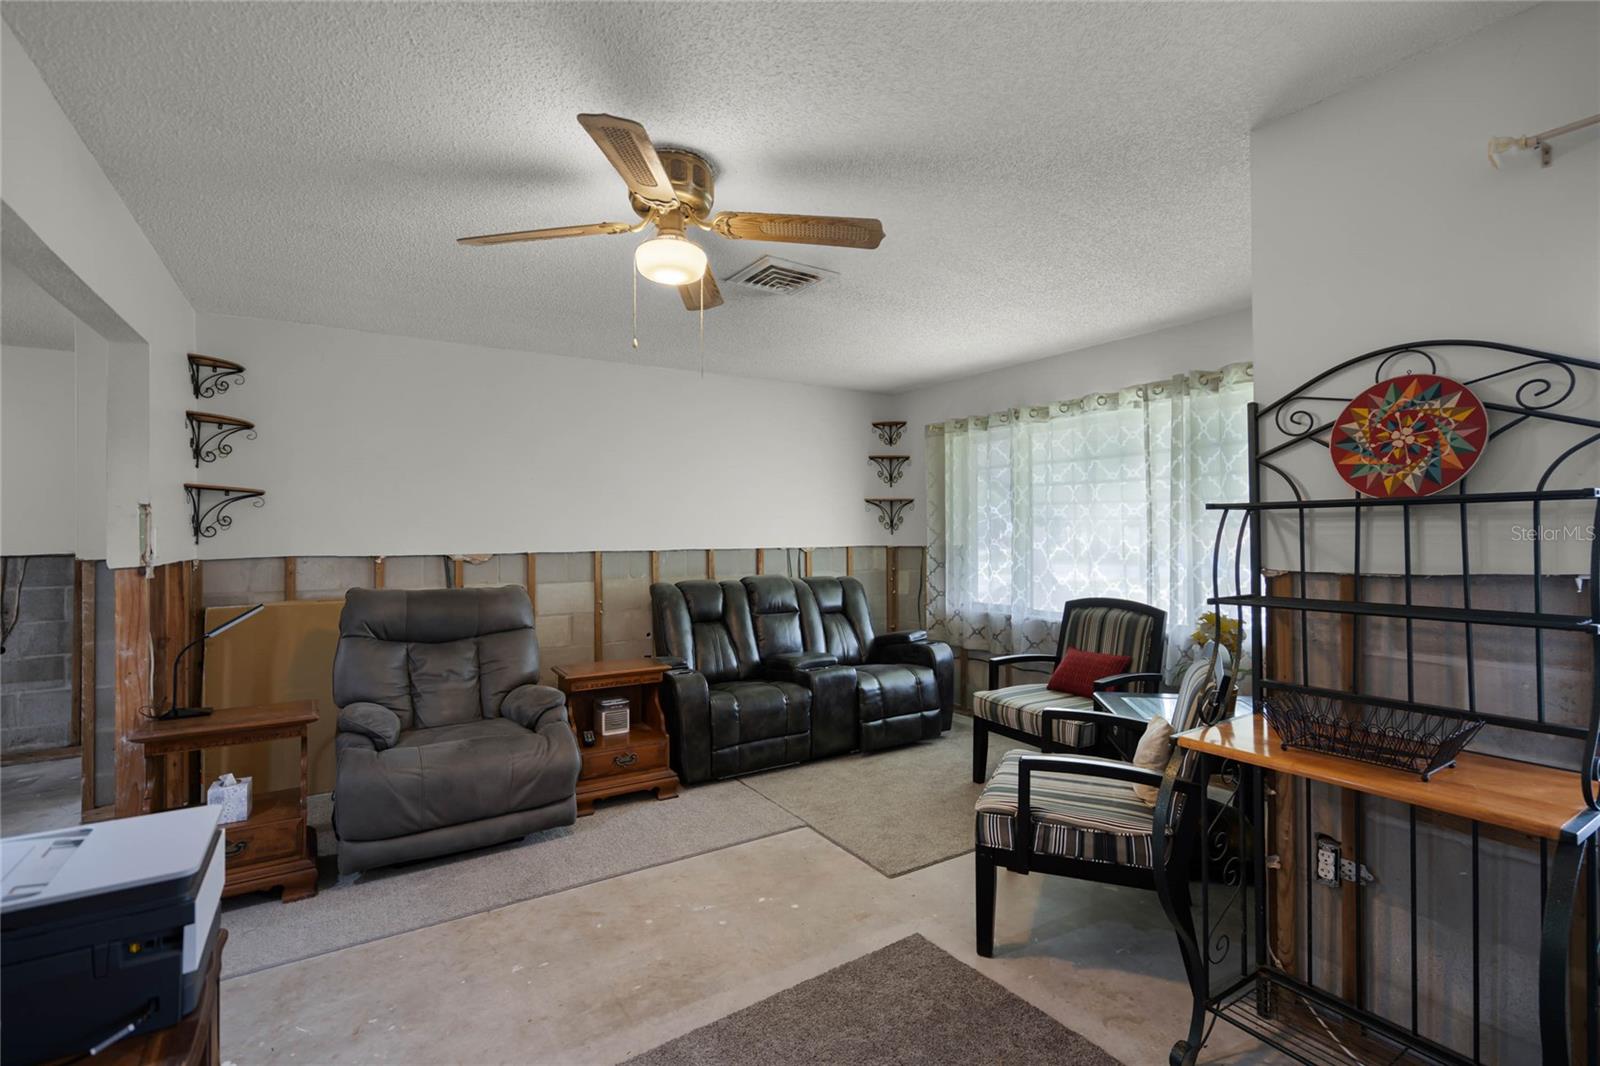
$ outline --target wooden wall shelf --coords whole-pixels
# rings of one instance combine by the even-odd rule
[[[875,421],[870,424],[880,440],[885,446],[891,447],[898,443],[903,436],[907,423],[903,421]]]
[[[190,503],[192,531],[197,545],[201,539],[214,537],[219,531],[229,528],[232,523],[232,517],[225,513],[225,509],[233,504],[247,499],[255,501],[252,506],[264,506],[265,490],[246,487],[200,483],[185,483],[183,487]],[[207,505],[206,497],[216,497]]]
[[[187,357],[192,390],[196,399],[210,398],[229,390],[230,384],[243,384],[245,367],[238,363],[216,357],[189,352]]]
[[[255,424],[250,421],[216,413],[189,410],[185,412],[185,418],[190,434],[191,452],[197,469],[204,463],[215,462],[218,458],[231,454],[232,446],[226,441],[235,434],[243,433],[247,439],[255,439]],[[208,431],[207,426],[216,427]]]

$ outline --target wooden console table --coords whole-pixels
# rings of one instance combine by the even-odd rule
[[[1190,1037],[1172,1050],[1171,1063],[1190,1066],[1200,1049],[1199,1026],[1208,1012],[1303,1062],[1323,1062],[1323,1058],[1303,1057],[1305,1042],[1294,1028],[1348,1024],[1344,1031],[1372,1061],[1479,1062],[1476,1047],[1470,1056],[1421,1035],[1414,1017],[1409,1027],[1351,1006],[1310,978],[1283,970],[1269,952],[1269,911],[1294,899],[1293,887],[1273,884],[1264,847],[1273,795],[1287,793],[1292,779],[1319,783],[1403,804],[1415,810],[1435,811],[1469,821],[1472,835],[1474,928],[1480,924],[1476,868],[1480,825],[1525,835],[1538,846],[1545,889],[1539,958],[1540,1061],[1549,1066],[1596,1060],[1600,1041],[1593,1002],[1579,1009],[1587,1054],[1573,1046],[1569,1012],[1578,986],[1594,994],[1595,968],[1600,962],[1600,935],[1590,917],[1579,948],[1593,957],[1573,966],[1572,952],[1575,914],[1600,899],[1600,814],[1583,804],[1578,773],[1510,759],[1467,752],[1430,781],[1420,775],[1327,754],[1282,747],[1262,714],[1246,714],[1177,735],[1176,744],[1201,756],[1200,779],[1236,781],[1232,804],[1244,823],[1254,826],[1254,852],[1229,861],[1242,876],[1219,891],[1211,886],[1219,852],[1202,846],[1197,924],[1206,939],[1184,945],[1202,963],[1190,982],[1194,1001]],[[1308,803],[1297,817],[1306,819],[1305,857],[1278,856],[1300,867],[1295,874],[1311,892],[1314,847]],[[1237,931],[1241,941],[1238,961],[1213,957],[1219,929]],[[1413,959],[1418,951],[1417,870],[1412,853],[1410,931]],[[1357,909],[1354,966],[1360,972],[1363,930]],[[1415,1012],[1418,972],[1413,960],[1410,992]],[[1172,796],[1168,787],[1157,806],[1157,819]],[[1362,861],[1358,835],[1349,858]],[[1237,903],[1243,911],[1227,922],[1225,913]],[[1473,971],[1478,969],[1479,944],[1473,938]],[[1269,772],[1279,775],[1273,788],[1264,777]],[[1403,1047],[1418,1057],[1395,1058]]]
[[[298,739],[300,751],[299,787],[252,795],[252,815],[244,821],[223,826],[226,843],[226,876],[224,897],[282,887],[284,903],[316,895],[315,834],[307,823],[308,769],[308,726],[318,719],[314,701],[304,700],[275,704],[222,709],[206,717],[151,721],[129,735],[128,741],[142,746],[146,770],[141,810],[146,813],[161,809],[155,787],[166,756],[223,747],[281,739]]]
[[[641,658],[570,664],[554,668],[560,690],[568,697],[568,720],[579,741],[583,766],[577,788],[578,815],[593,814],[595,800],[640,791],[654,791],[659,800],[677,796],[678,778],[670,767],[668,733],[658,688],[669,667],[653,659]],[[595,699],[604,696],[627,697],[630,701],[630,728],[627,734],[601,736],[593,711]],[[594,744],[583,745],[584,732],[593,730]]]

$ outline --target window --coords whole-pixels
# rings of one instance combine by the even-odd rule
[[[970,649],[994,652],[1053,649],[1062,606],[1070,598],[1106,596],[1149,602],[1168,610],[1171,634],[1187,633],[1210,595],[1210,559],[1217,518],[1205,503],[1247,496],[1247,406],[1252,396],[1250,365],[1238,364],[1219,371],[1194,373],[1113,393],[928,427],[930,539],[929,556],[930,625],[944,638]]]

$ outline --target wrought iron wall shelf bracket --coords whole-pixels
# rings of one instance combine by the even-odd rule
[[[197,545],[202,539],[214,537],[219,531],[232,527],[232,517],[225,513],[227,507],[244,500],[252,500],[255,507],[264,506],[265,490],[238,486],[197,483],[185,483],[184,488],[190,507],[192,532]]]
[[[244,384],[245,367],[232,361],[190,352],[187,357],[193,395],[197,399],[211,398],[229,390],[230,384]]]
[[[877,510],[880,524],[892,534],[898,531],[903,523],[904,515],[911,507],[914,502],[912,498],[865,498],[865,503]]]
[[[872,423],[872,427],[879,440],[886,446],[892,447],[900,441],[908,424],[903,421],[876,421]]]
[[[902,478],[910,457],[905,455],[869,455],[868,459],[876,468],[879,479],[891,487],[895,486]]]
[[[185,413],[186,423],[189,429],[191,450],[197,470],[202,462],[209,463],[233,452],[227,439],[242,432],[247,439],[256,439],[255,424],[249,421],[219,414],[190,410]]]

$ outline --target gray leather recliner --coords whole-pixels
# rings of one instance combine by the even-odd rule
[[[504,842],[544,828],[574,824],[580,757],[561,691],[538,683],[538,649],[530,601],[524,588],[509,587],[452,590],[351,590],[346,597],[334,667],[333,692],[339,711],[334,816],[340,874]]]

